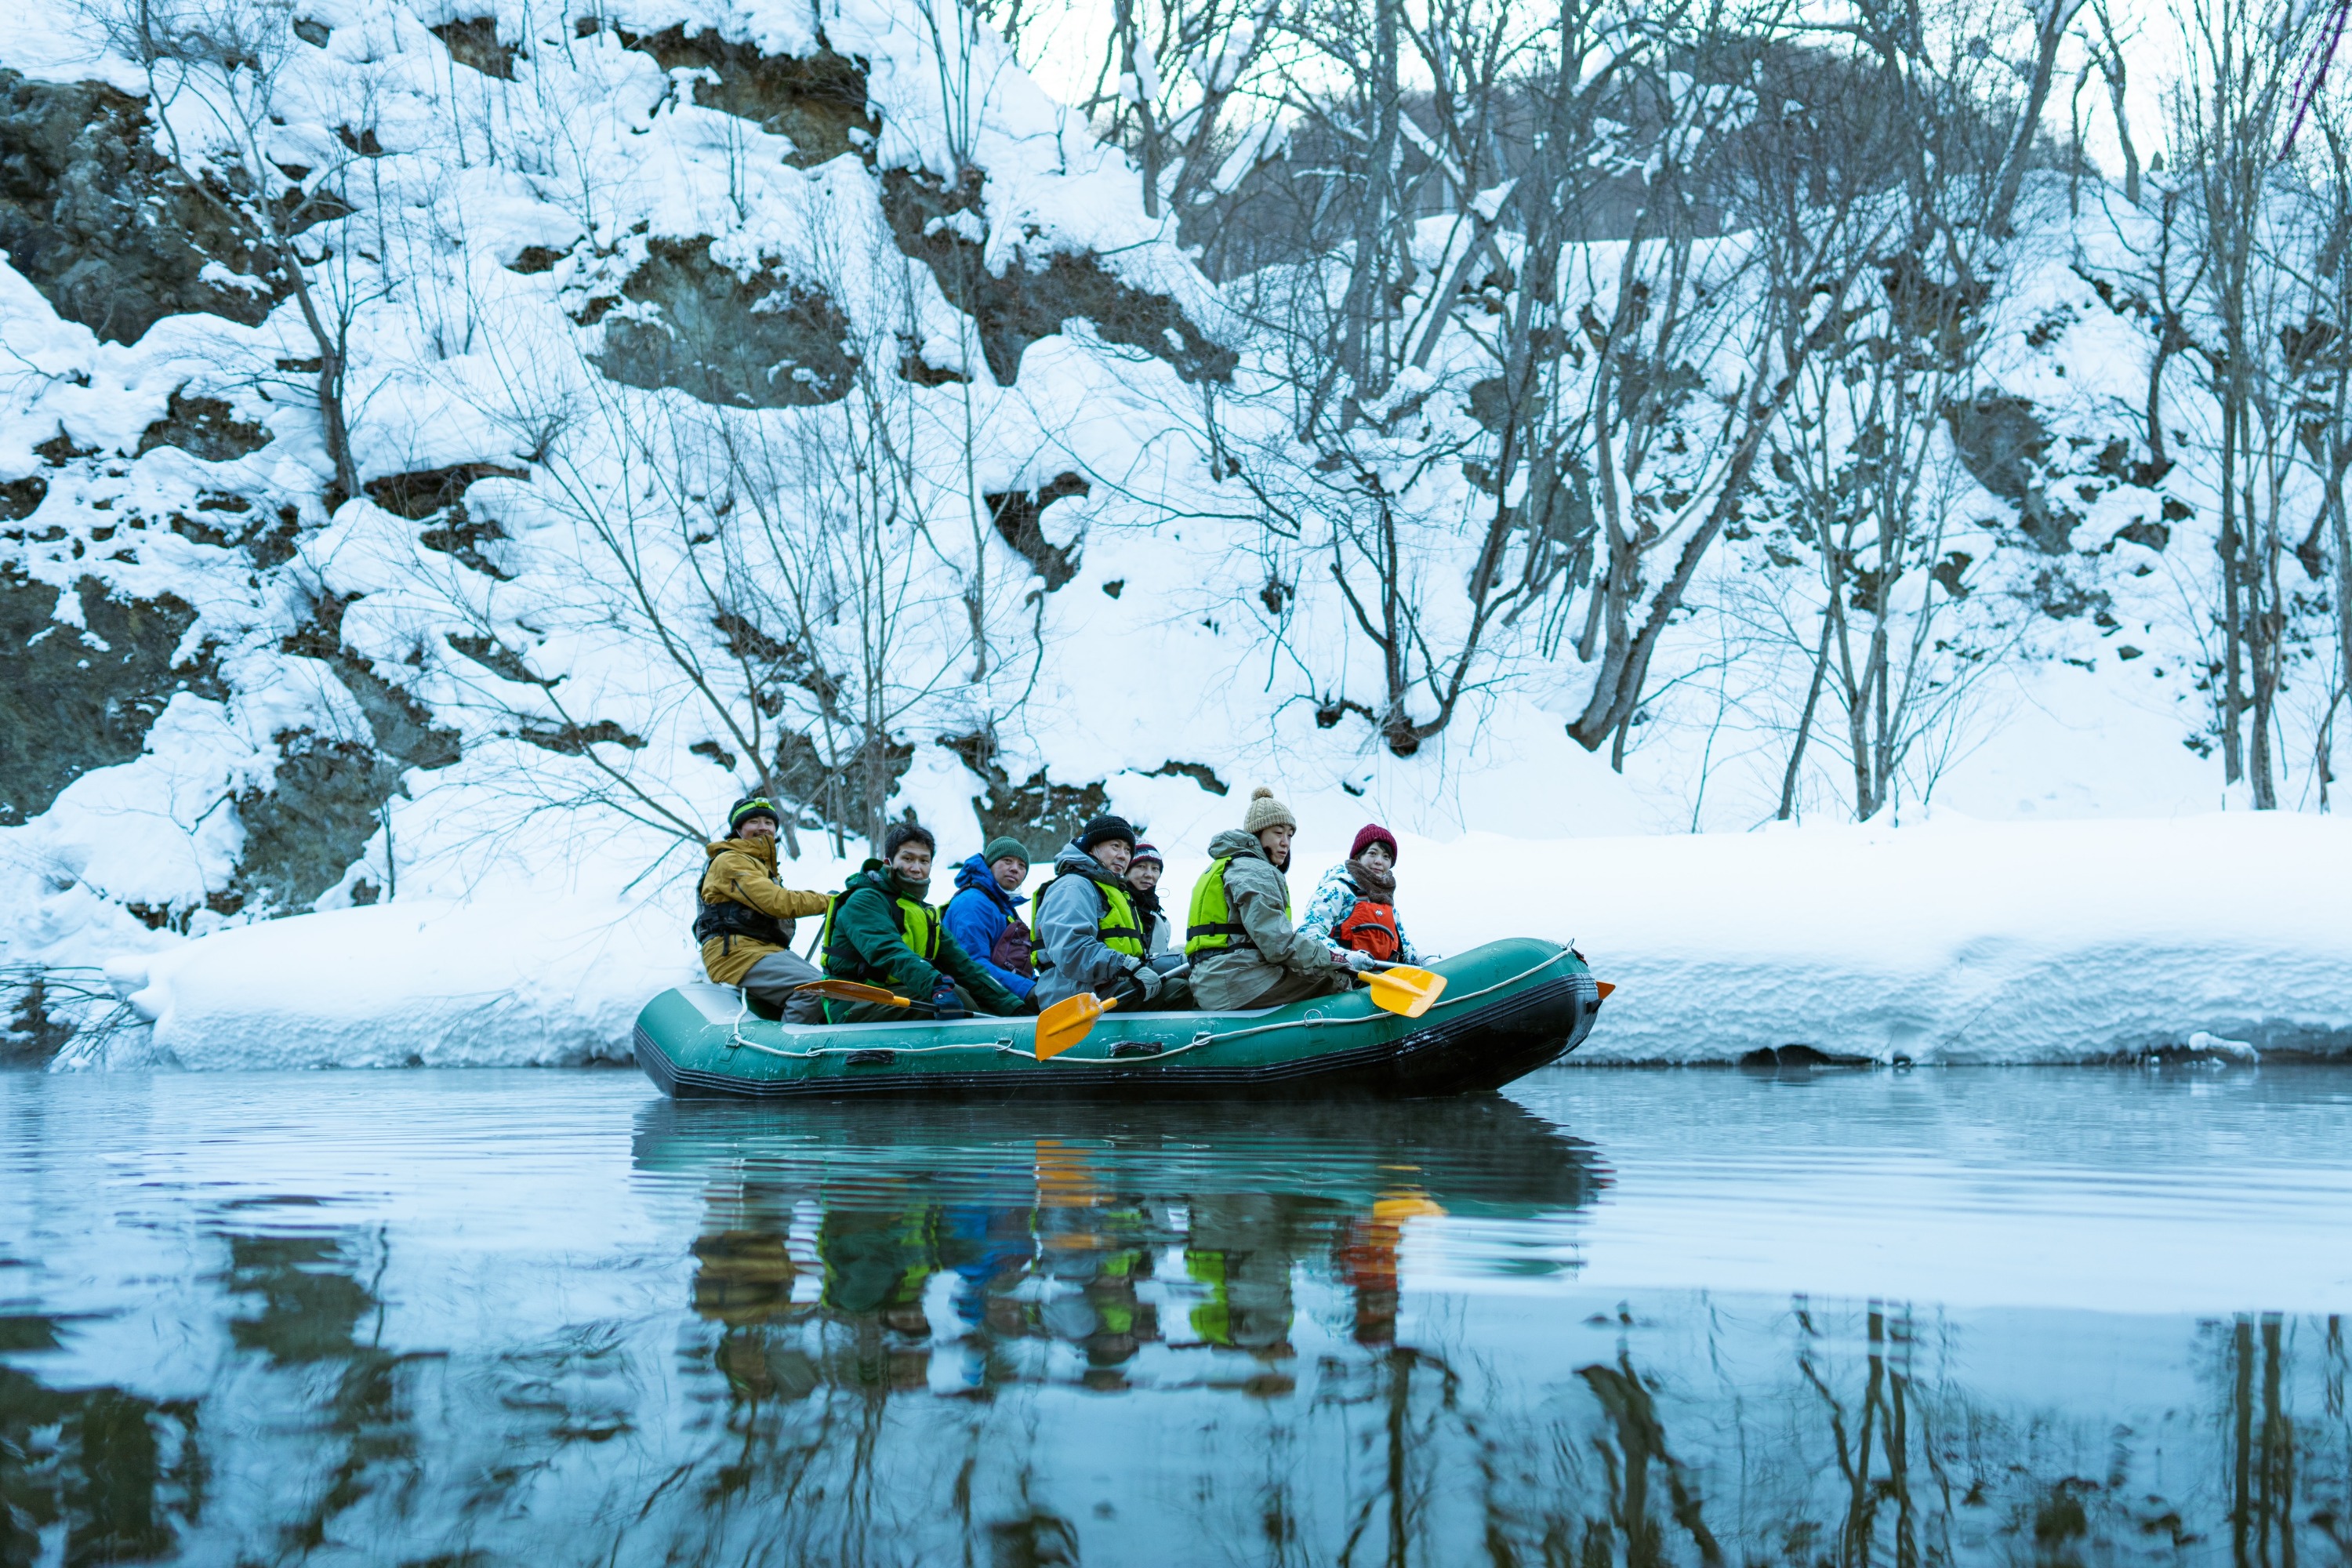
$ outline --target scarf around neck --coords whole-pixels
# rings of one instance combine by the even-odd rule
[[[1350,859],[1345,865],[1360,893],[1380,902],[1392,903],[1396,885],[1393,874],[1377,871],[1360,859]]]

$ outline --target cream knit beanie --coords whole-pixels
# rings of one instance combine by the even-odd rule
[[[1271,787],[1261,785],[1255,788],[1244,821],[1244,831],[1255,834],[1270,826],[1280,825],[1297,828],[1297,820],[1287,806],[1276,798]]]

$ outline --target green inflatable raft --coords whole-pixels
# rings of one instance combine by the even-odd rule
[[[1580,953],[1549,942],[1513,938],[1429,965],[1448,982],[1441,997],[1418,1019],[1381,1010],[1361,990],[1267,1009],[1232,1012],[1108,1013],[1077,1047],[1043,1062],[1034,1056],[1034,1018],[992,1018],[796,1026],[761,1018],[734,988],[696,983],[658,994],[640,1013],[634,1037],[639,1065],[666,1093],[679,1098],[1080,1098],[1085,1099],[1429,1097],[1496,1089],[1572,1051],[1591,1029],[1601,991]]]

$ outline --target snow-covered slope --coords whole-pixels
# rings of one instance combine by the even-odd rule
[[[2337,960],[2266,915],[2249,942],[2275,960],[2168,1011],[2128,972],[2186,955],[2189,926],[2101,927],[2146,908],[2134,862],[2221,838],[2279,858],[2230,866],[2223,894],[2261,913],[2334,854],[2332,824],[2199,826],[2080,839],[1955,828],[1857,850],[1852,834],[1736,836],[1773,815],[1785,758],[1786,660],[1728,637],[1782,582],[1768,529],[1720,551],[1664,653],[1622,774],[1563,734],[1586,673],[1570,648],[1499,675],[1431,742],[1399,757],[1343,700],[1365,657],[1312,562],[1282,579],[1247,488],[1207,437],[1202,400],[1266,392],[1247,325],[1136,199],[1132,171],[952,6],[915,0],[633,0],[589,8],[317,0],[266,60],[268,113],[240,121],[236,82],[142,71],[106,44],[105,7],[33,0],[0,47],[0,132],[34,173],[0,204],[10,251],[0,288],[0,932],[23,1054],[44,1055],[131,991],[154,1023],[85,1037],[68,1060],[572,1060],[616,1050],[632,997],[677,973],[696,835],[763,769],[800,805],[798,880],[831,886],[863,823],[914,811],[958,854],[1006,829],[1044,847],[1106,805],[1146,822],[1180,867],[1260,779],[1277,783],[1327,852],[1368,816],[1407,833],[1416,921],[1443,947],[1517,928],[1578,932],[1630,986],[1596,1051],[1677,1058],[1791,1042],[1913,1057],[2104,1053],[2227,1029],[2273,1042],[2346,1023],[2319,1005]],[[2054,230],[2008,285],[1992,374],[2032,408],[2038,488],[2071,483],[2071,535],[2021,546],[1994,458],[1948,451],[1993,661],[1935,742],[1934,798],[1983,817],[2183,815],[2223,804],[2196,687],[2200,523],[2104,458],[2132,405],[2143,346]],[[234,222],[237,126],[249,128],[345,374],[355,493],[343,495],[315,395],[320,341]],[[2027,976],[2086,965],[2077,1010],[2030,1019],[1985,1000],[1983,973]],[[1982,889],[1913,944],[1869,952],[1880,910],[1976,875]],[[1438,355],[1426,417],[1469,424],[1474,394]],[[1815,891],[1804,931],[1773,931],[1782,879]],[[2066,936],[2046,912],[2068,876],[2086,926]],[[188,176],[209,168],[231,199],[209,207]],[[1465,564],[1438,552],[1408,565],[1441,580]],[[1628,837],[1697,827],[1734,830],[1684,843]]]

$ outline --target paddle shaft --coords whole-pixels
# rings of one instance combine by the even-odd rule
[[[823,979],[803,984],[793,988],[797,992],[814,991],[820,995],[847,1002],[891,1006],[938,1016],[938,1008],[930,1003],[915,1001],[878,988],[851,982],[830,979]],[[959,1010],[958,1016],[969,1016]]]

